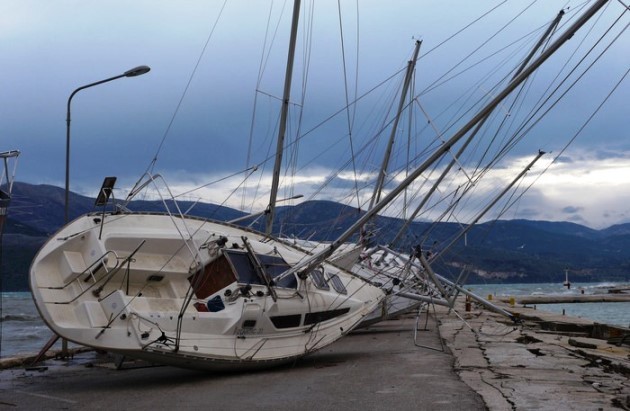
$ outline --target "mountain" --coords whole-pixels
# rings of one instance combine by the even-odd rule
[[[450,278],[456,278],[466,266],[469,273],[468,282],[563,282],[565,268],[570,268],[570,281],[630,281],[630,224],[617,225],[601,230],[595,230],[575,223],[520,220],[499,220],[477,225],[462,239],[456,242],[434,265],[435,270]],[[32,258],[44,242],[63,225],[64,216],[64,189],[48,185],[33,185],[19,182],[14,184],[13,195],[3,238],[2,290],[28,290],[27,274]],[[307,238],[318,241],[330,241],[348,228],[365,211],[330,201],[306,201],[294,206],[278,207],[273,231],[285,237]],[[395,247],[408,253],[420,243],[426,252],[440,252],[462,228],[458,223],[443,223],[415,222],[409,228],[406,235]],[[182,211],[192,215],[219,220],[230,220],[243,216],[243,212],[219,205],[181,201],[178,205]],[[368,228],[384,244],[389,243],[402,225],[402,220],[379,215]],[[96,211],[93,198],[71,193],[69,214],[72,219],[89,211]],[[128,208],[147,211],[163,211],[163,204],[158,201],[133,201]],[[264,218],[251,219],[241,222],[259,230],[264,229]],[[173,210],[173,202],[166,203]]]

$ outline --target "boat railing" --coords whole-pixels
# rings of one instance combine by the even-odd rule
[[[77,284],[81,291],[75,295],[72,299],[64,301],[57,301],[53,304],[65,305],[70,304],[76,301],[82,296],[94,287],[104,278],[111,276],[111,274],[120,270],[119,259],[114,251],[108,251],[97,259],[88,267],[74,276],[62,286],[58,287],[45,287],[46,289],[55,290],[61,290],[65,289],[73,284]],[[111,253],[115,256],[115,262],[113,267],[108,267],[108,257]],[[101,268],[106,274],[98,278],[96,277]]]
[[[77,283],[81,291],[75,295],[72,299],[66,301],[56,302],[54,304],[70,304],[76,301],[90,290],[94,296],[99,297],[104,288],[125,266],[127,263],[127,270],[129,270],[129,265],[133,260],[135,255],[146,242],[144,239],[133,251],[132,253],[125,257],[119,257],[115,251],[108,251],[98,258],[92,264],[61,287],[47,287],[47,289],[64,289],[73,283]],[[115,256],[113,266],[108,267],[109,255]],[[97,274],[102,268],[105,274],[97,278]],[[129,271],[125,275],[128,280]],[[86,282],[90,284],[85,288]]]
[[[185,214],[181,210],[175,196],[174,196],[164,178],[159,174],[153,175],[147,172],[141,178],[130,192],[125,200],[123,204],[119,205],[119,209],[127,210],[128,205],[132,199],[149,186],[153,185],[156,193],[163,205],[166,213],[171,219],[175,228],[179,233],[190,253],[193,259],[199,263],[201,260],[196,249],[190,245],[190,240],[193,236],[189,228],[186,223]],[[162,190],[159,185],[163,186]],[[166,191],[166,195],[162,192]],[[168,205],[171,201],[171,206]],[[177,215],[177,221],[175,218]]]
[[[127,280],[127,294],[129,289],[130,264],[134,261],[134,257],[143,246],[146,242],[146,240],[142,240],[139,244],[128,256],[121,260],[118,260],[114,269],[100,279],[98,280],[103,282],[95,289],[91,292],[94,296],[99,297],[104,288],[111,280],[121,269],[127,265],[127,267],[124,278]],[[96,282],[93,284],[96,285]]]
[[[80,288],[81,292],[85,292],[84,284],[89,282],[91,278],[93,284],[97,282],[96,276],[99,271],[103,270],[107,274],[113,269],[117,269],[119,258],[115,251],[107,251],[84,269],[76,273],[67,281],[62,286],[54,287],[47,287],[47,289],[64,290],[72,284],[76,282]],[[108,262],[110,261],[110,257],[114,257],[111,259],[115,262],[113,266],[108,266]]]

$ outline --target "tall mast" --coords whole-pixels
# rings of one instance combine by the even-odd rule
[[[368,221],[392,201],[436,161],[441,158],[444,154],[500,103],[504,99],[536,70],[567,41],[596,13],[606,4],[609,0],[598,0],[537,58],[509,83],[504,90],[499,93],[482,109],[470,120],[419,166],[414,170],[395,188],[360,218],[325,249],[308,259],[294,266],[276,278],[276,282],[293,273],[300,271],[309,272],[322,262],[332,255],[335,250],[348,240]]]
[[[415,67],[416,62],[422,41],[416,41],[413,57],[408,63],[400,98],[397,112],[394,121],[386,149],[383,161],[374,190],[372,198],[370,202],[369,209],[371,209],[380,199],[390,159],[394,141],[398,126],[399,121],[406,99]]]
[[[456,163],[458,158],[460,157],[473,139],[481,129],[490,116],[490,111],[477,125],[474,130],[469,136],[457,152],[452,160],[443,171],[435,183],[421,201],[412,214],[405,222],[396,235],[389,244],[390,248],[399,240],[416,217],[418,213],[422,210],[432,195],[440,184]],[[550,35],[555,28],[559,23],[565,12],[561,10],[534,47],[516,71],[511,80],[521,73]]]
[[[439,257],[470,231],[488,211],[490,211],[494,206],[533,166],[545,153],[544,151],[540,150],[539,151],[535,158],[513,179],[511,183],[484,208],[468,226],[458,233],[456,237],[451,240],[452,241],[431,259]]]
[[[281,169],[285,135],[286,131],[292,77],[298,24],[301,0],[295,0],[294,5],[290,38],[283,96],[282,100],[281,115],[277,141],[276,156],[273,173],[273,177],[271,189],[270,199],[267,211],[266,227],[265,234],[270,235],[272,231],[275,214],[275,209]]]

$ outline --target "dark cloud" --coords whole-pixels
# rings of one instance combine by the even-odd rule
[[[621,151],[599,150],[595,151],[595,155],[598,160],[602,160],[620,158],[625,158],[627,153]]]
[[[60,2],[53,7],[37,7],[36,2],[3,9],[6,21],[20,22],[28,18],[33,24],[3,26],[3,33],[13,41],[0,42],[4,78],[12,79],[0,93],[2,150],[22,149],[18,180],[62,185],[65,163],[66,102],[72,90],[139,64],[151,65],[151,73],[137,78],[120,80],[80,92],[72,107],[71,189],[99,188],[104,175],[118,175],[120,187],[133,185],[161,149],[154,172],[179,179],[233,174],[252,164],[263,164],[250,179],[252,185],[271,170],[275,145],[286,54],[287,14],[282,8],[267,9],[266,2],[233,1],[222,15],[216,2],[190,0],[184,8],[174,2],[147,9],[143,3],[113,0],[105,10],[86,2]],[[491,89],[510,71],[496,66],[518,65],[526,52],[522,35],[557,13],[555,2],[539,2],[521,14],[516,7],[499,7],[476,24],[466,26],[482,13],[476,4],[461,4],[446,25],[440,18],[450,6],[438,2],[422,9],[402,6],[413,1],[399,0],[396,7],[375,2],[361,6],[361,42],[340,57],[337,7],[331,2],[316,11],[308,62],[296,59],[284,164],[294,165],[298,174],[311,174],[309,169],[338,170],[365,175],[379,168],[405,67],[414,46],[410,36],[421,27],[426,41],[419,58],[413,121],[403,117],[387,175],[404,168],[408,157],[418,165],[442,142],[435,134],[449,138],[495,90]],[[586,77],[538,123],[511,150],[511,155],[532,157],[540,147],[554,156],[578,133],[572,149],[555,161],[561,164],[579,164],[581,153],[603,159],[623,157],[621,149],[630,145],[627,138],[627,81],[612,95],[603,109],[582,130],[581,126],[627,69],[628,37],[620,39],[600,60],[590,78]],[[484,167],[492,158],[507,155],[503,150],[510,131],[529,122],[529,106],[548,93],[548,85],[568,60],[561,57],[547,61],[528,85],[528,97],[512,108],[510,99],[500,106],[458,161],[468,167]],[[530,206],[518,210],[519,217],[540,218],[560,209],[538,191],[529,190]],[[353,193],[354,181],[336,178],[318,195],[331,197],[344,190]],[[265,70],[260,72],[268,20],[278,27],[278,42],[264,54]],[[206,54],[199,56],[208,33],[208,23],[221,15]],[[345,36],[353,32],[354,13],[344,14]],[[519,18],[491,42],[484,41],[518,14]],[[618,3],[599,19],[603,23],[617,17]],[[317,185],[309,178],[294,189],[305,193]],[[579,207],[565,207],[563,214],[578,217]],[[302,135],[299,144],[289,144],[291,136]],[[453,155],[445,155],[439,167],[445,167]],[[590,38],[579,49],[588,51]],[[479,51],[460,61],[479,45]],[[411,135],[409,157],[405,145]],[[506,161],[495,168],[509,169]],[[296,55],[306,54],[301,45]],[[357,98],[346,111],[346,103]],[[502,121],[509,110],[509,122]],[[467,30],[454,36],[462,26]],[[72,15],[82,15],[80,23]]]
[[[580,216],[578,215],[572,215],[565,220],[571,222],[578,224],[585,225],[587,225],[587,221]]]
[[[533,208],[525,208],[523,209],[519,209],[518,212],[518,217],[520,218],[527,219],[531,219],[538,218],[540,215],[540,210]]]
[[[582,207],[569,206],[562,208],[562,212],[568,214],[575,214],[580,212],[583,211],[584,208]]]
[[[563,156],[559,156],[555,161],[556,161],[556,163],[570,164],[574,163],[574,161],[571,157],[564,155]]]

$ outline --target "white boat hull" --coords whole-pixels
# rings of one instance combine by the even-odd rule
[[[350,271],[361,278],[382,288],[387,295],[372,312],[365,316],[357,328],[367,327],[381,321],[397,318],[416,309],[421,305],[419,301],[398,295],[394,293],[404,287],[409,287],[410,282],[416,283],[416,279],[405,265],[393,256],[387,256],[382,260],[382,250],[365,257],[362,255],[365,248],[361,245],[348,243],[341,246],[329,260],[337,266]],[[330,244],[307,240],[291,239],[292,243],[304,249],[314,253],[324,250]]]
[[[179,218],[161,214],[86,215],[65,226],[45,244],[34,259],[30,272],[31,288],[36,305],[47,325],[58,335],[76,343],[160,363],[191,368],[212,369],[259,368],[293,360],[330,344],[350,331],[384,299],[384,292],[342,269],[325,264],[321,268],[328,289],[319,288],[310,275],[300,279],[293,274],[271,286],[255,274],[255,259],[260,261],[267,276],[274,277],[307,256],[286,243],[267,239],[261,234],[232,225],[189,217]]]

